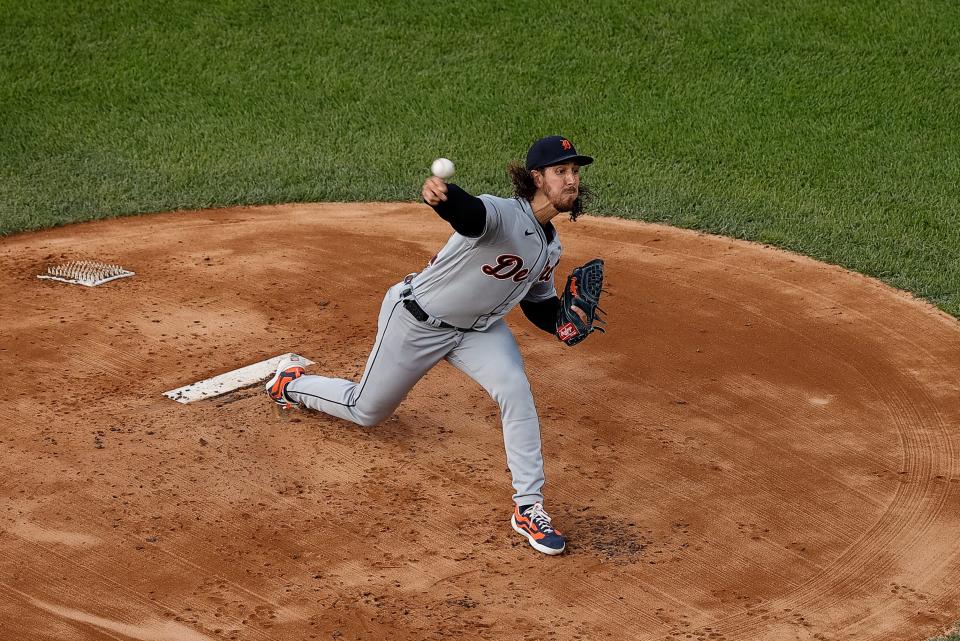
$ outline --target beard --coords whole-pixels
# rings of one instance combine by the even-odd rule
[[[579,190],[575,188],[573,189],[562,189],[552,193],[547,193],[550,204],[559,212],[565,213],[573,211],[576,202],[579,196]]]

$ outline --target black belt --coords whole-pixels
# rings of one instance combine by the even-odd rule
[[[430,317],[419,305],[413,298],[408,298],[402,301],[404,306],[416,320],[426,323]],[[467,329],[456,327],[438,319],[436,319],[439,324],[434,326],[444,329],[453,329],[462,332],[471,332],[476,330],[471,328]]]

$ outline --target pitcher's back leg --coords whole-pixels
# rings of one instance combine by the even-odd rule
[[[399,287],[395,286],[386,293],[378,320],[378,333],[372,350],[368,358],[363,376],[359,382],[339,378],[305,375],[289,383],[284,391],[288,398],[306,407],[348,420],[363,426],[375,425],[391,415],[418,380],[441,359],[457,343],[454,332],[444,332],[425,325],[414,319],[400,302]]]

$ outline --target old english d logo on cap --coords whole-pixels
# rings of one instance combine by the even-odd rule
[[[555,135],[539,139],[528,150],[526,161],[526,170],[541,169],[548,166],[571,161],[579,165],[587,165],[593,162],[593,157],[578,154],[574,146],[570,140],[561,136]]]

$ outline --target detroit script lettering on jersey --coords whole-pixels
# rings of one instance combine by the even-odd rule
[[[510,254],[504,254],[497,257],[497,263],[495,266],[486,264],[481,267],[483,273],[498,279],[505,280],[511,278],[515,281],[519,282],[526,278],[529,273],[528,269],[522,269],[523,263],[523,258]]]
[[[429,314],[454,326],[482,330],[504,316],[523,299],[535,302],[557,296],[552,274],[563,251],[556,230],[551,227],[548,233],[537,220],[527,201],[520,199],[481,195],[486,211],[485,227],[480,237],[465,237],[455,232],[426,268],[413,278],[412,294],[420,306]]]
[[[546,282],[552,279],[553,273],[558,263],[557,262],[551,263],[547,262],[549,263],[545,266],[538,279],[538,282]]]

